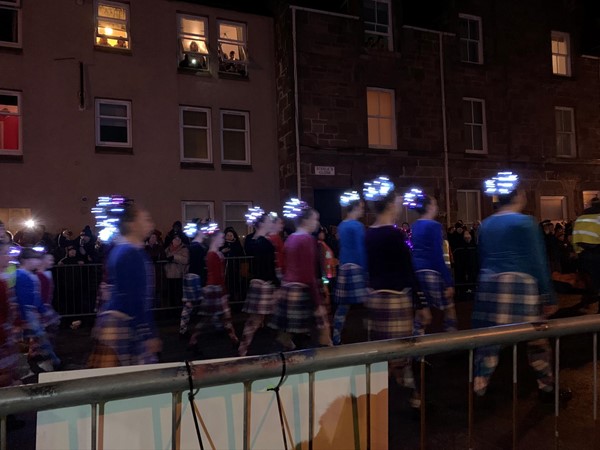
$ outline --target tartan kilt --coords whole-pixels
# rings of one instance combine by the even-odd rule
[[[148,352],[146,349],[146,341],[137,338],[137,334],[131,325],[131,318],[122,313],[108,310],[98,315],[96,321],[92,334],[94,341],[94,347],[88,361],[88,368],[97,368],[149,364],[158,362],[156,355]]]
[[[445,283],[440,273],[436,271],[427,269],[423,269],[415,272],[417,278],[421,289],[425,296],[429,306],[442,310],[446,309],[454,303],[449,301],[444,297]]]
[[[252,279],[246,296],[245,304],[243,308],[243,311],[249,314],[269,315],[273,313],[275,306],[276,299],[275,294],[275,286],[270,282],[258,279]]]
[[[276,304],[269,326],[272,328],[291,333],[306,333],[310,332],[315,328],[323,329],[327,326],[326,317],[317,313],[316,308],[311,298],[308,286],[302,283],[292,282],[283,283],[278,293]]]
[[[334,300],[337,304],[361,304],[365,302],[369,294],[369,291],[367,287],[365,271],[363,268],[356,264],[350,263],[346,263],[339,268],[335,293]]]
[[[412,335],[413,331],[413,311],[412,292],[410,288],[407,288],[402,291],[383,290],[373,291],[369,296],[366,305],[368,310],[369,322],[370,340],[380,340],[406,337]]]
[[[188,273],[183,277],[183,291],[182,302],[185,303],[189,302],[193,303],[197,303],[202,301],[203,297],[203,293],[200,276],[196,274]]]
[[[230,311],[227,294],[223,294],[223,288],[219,285],[208,285],[203,288],[203,293],[204,297],[200,304],[198,311],[198,315],[209,316],[220,315],[228,313]]]
[[[473,308],[472,325],[476,328],[516,323],[537,321],[542,318],[542,303],[539,293],[537,280],[529,274],[515,272],[495,273],[487,271],[482,271],[479,277],[478,287]]]

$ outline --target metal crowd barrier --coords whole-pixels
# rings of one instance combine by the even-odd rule
[[[517,343],[544,338],[555,338],[555,369],[556,385],[559,386],[560,338],[567,335],[593,333],[593,420],[597,421],[597,335],[600,330],[600,316],[590,316],[551,320],[546,322],[517,324],[473,330],[428,335],[417,337],[361,343],[291,352],[282,355],[274,354],[217,362],[198,363],[193,368],[194,385],[198,389],[236,383],[245,383],[244,407],[243,448],[249,450],[251,442],[248,422],[252,381],[280,376],[285,362],[287,375],[309,373],[309,391],[313,397],[309,398],[309,418],[314,419],[314,373],[323,370],[360,365],[366,366],[366,394],[371,395],[370,367],[374,363],[408,357],[415,358],[421,357],[421,377],[424,382],[424,356],[459,350],[469,351],[468,408],[468,437],[464,447],[473,448],[473,353],[475,348],[490,345],[513,345],[513,382],[516,387]],[[138,372],[7,388],[0,390],[0,418],[1,450],[6,449],[6,415],[91,404],[92,412],[91,448],[96,450],[98,441],[109,431],[98,427],[98,413],[107,401],[167,393],[171,393],[173,398],[172,430],[176,430],[178,417],[175,410],[182,393],[189,389],[185,366],[142,371]],[[423,450],[426,445],[426,423],[425,383],[422,382],[420,445]],[[513,387],[512,447],[516,449],[517,401],[516,389]],[[555,388],[555,442],[558,449],[559,431],[559,392]],[[366,423],[369,431],[371,422],[370,411],[367,407]],[[309,426],[309,443],[314,439],[314,429]],[[172,449],[177,450],[177,439],[172,439]],[[366,448],[372,448],[369,434]]]

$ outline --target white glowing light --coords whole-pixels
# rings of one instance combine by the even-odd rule
[[[118,233],[118,225],[120,221],[120,218],[125,211],[125,207],[126,199],[120,195],[114,195],[110,196],[102,196],[98,197],[97,203],[91,210],[96,220],[96,227],[98,230],[98,236],[101,241],[107,242],[113,239]]]
[[[342,207],[346,207],[350,205],[350,203],[355,202],[360,200],[360,196],[358,192],[356,191],[348,191],[343,193],[340,197],[340,204]]]
[[[193,222],[190,222],[185,225],[183,229],[184,234],[190,238],[192,238],[196,236],[198,232],[198,227],[197,223]]]
[[[36,222],[32,219],[30,219],[25,221],[25,226],[28,228],[34,228],[36,224]]]
[[[291,198],[284,204],[283,209],[283,216],[290,219],[295,219],[300,214],[302,210],[308,207],[307,203],[296,198]]]
[[[391,182],[388,177],[381,176],[372,181],[364,183],[363,194],[364,198],[368,200],[375,201],[380,200],[386,197],[395,188],[394,183]]]
[[[209,235],[213,234],[219,231],[219,227],[217,223],[212,222],[200,228],[202,229],[201,230],[204,234]]]
[[[269,213],[269,217],[272,219],[270,220],[275,220],[279,217],[277,212],[272,211],[270,212]]]
[[[405,193],[403,197],[403,205],[408,207],[410,209],[419,208],[417,207],[422,207],[423,201],[425,197],[421,189],[416,188],[412,188],[409,192]]]
[[[106,35],[111,36],[113,33],[113,29],[109,27],[105,27],[105,33]]]
[[[254,226],[257,220],[265,214],[264,210],[258,206],[254,207],[249,208],[245,215],[246,220],[246,224],[249,226]]]
[[[36,246],[32,247],[33,250],[40,253],[44,253],[45,252],[45,248],[42,246]]]
[[[499,172],[495,177],[488,179],[484,181],[484,193],[487,195],[506,195],[512,193],[516,189],[518,185],[520,180],[517,174],[513,174],[512,172]]]

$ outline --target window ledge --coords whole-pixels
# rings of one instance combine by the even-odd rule
[[[221,165],[221,169],[223,170],[240,171],[249,171],[247,172],[253,171],[252,165],[250,164],[238,164],[226,163],[222,163]]]
[[[177,73],[180,74],[197,76],[202,77],[210,77],[212,76],[210,70],[195,69],[191,68],[179,67],[177,69]]]
[[[128,49],[118,48],[112,47],[108,47],[96,45],[94,45],[94,50],[102,52],[117,54],[129,56],[133,56],[132,50]]]
[[[243,81],[249,81],[249,77],[248,74],[244,75],[238,74],[234,72],[225,72],[219,71],[218,74],[219,74],[219,78],[224,79],[236,80]]]
[[[19,55],[23,54],[23,50],[20,46],[18,47],[6,45],[0,43],[0,53],[10,54],[14,54]]]
[[[134,154],[133,149],[132,147],[120,147],[104,146],[100,146],[98,145],[95,147],[96,153],[103,154],[115,154],[128,155],[132,155]]]
[[[180,164],[180,168],[183,169],[214,169],[214,163],[202,162],[181,161]]]
[[[24,159],[22,154],[13,155],[5,154],[0,154],[0,163],[4,162],[7,163],[23,163]]]
[[[484,158],[488,156],[488,152],[477,152],[465,151],[465,153],[464,153],[466,157],[479,158]]]

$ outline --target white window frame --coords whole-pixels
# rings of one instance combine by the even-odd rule
[[[251,165],[250,133],[250,121],[249,112],[232,110],[220,110],[220,126],[221,148],[221,161],[223,164],[242,165]],[[245,146],[246,154],[245,160],[229,160],[225,159],[224,150],[224,131],[242,132],[240,130],[234,129],[224,129],[224,115],[237,115],[245,117],[245,123],[246,127],[244,132],[245,136]]]
[[[391,145],[371,145],[368,141],[368,148],[381,149],[397,149],[397,133],[396,120],[395,97],[395,91],[392,89],[388,89],[372,87],[367,87],[367,97],[369,91],[374,91],[383,92],[391,94],[391,117],[386,116],[374,115],[369,115],[368,110],[368,104],[367,107],[367,123],[369,118],[382,119],[392,119],[392,135],[393,137]],[[369,137],[367,130],[367,141]],[[367,100],[368,103],[368,97]]]
[[[131,101],[106,99],[97,98],[95,101],[96,136],[96,146],[114,147],[131,148],[132,146],[132,138]],[[111,142],[105,142],[100,140],[100,118],[126,120],[127,124],[127,143]],[[118,105],[127,107],[127,117],[113,116],[100,116],[100,104],[107,104]]]
[[[16,156],[23,155],[23,143],[22,139],[23,133],[22,117],[23,119],[22,106],[22,100],[20,92],[4,90],[0,90],[0,95],[14,96],[17,97],[18,109],[18,114],[10,113],[1,113],[2,115],[13,116],[17,116],[19,119],[19,125],[18,136],[19,144],[18,149],[13,150],[7,149],[0,149],[0,155],[14,155]]]
[[[566,32],[554,31],[554,29],[551,33],[551,43],[552,65],[552,73],[557,76],[570,77],[571,75],[571,55],[570,38],[570,34]],[[567,49],[567,54],[555,53],[552,48],[552,44],[556,38],[563,38],[565,42]],[[565,58],[566,73],[559,73],[554,70],[554,58]]]
[[[180,106],[180,114],[179,118],[180,128],[180,160],[183,162],[194,162],[213,163],[213,158],[212,145],[211,112],[210,108],[184,106]],[[184,139],[184,128],[207,129],[207,159],[197,158],[185,158]],[[203,112],[207,114],[207,126],[205,127],[188,125],[184,125],[183,115],[184,111]]]
[[[474,119],[473,108],[472,103],[481,103],[482,107],[482,118],[483,122],[482,124],[471,122],[466,122],[466,118],[462,118],[464,119],[463,125],[470,125],[471,127],[478,126],[482,127],[482,150],[478,150],[467,148],[465,149],[465,153],[474,154],[488,154],[487,137],[487,128],[486,109],[485,100],[479,98],[463,97],[461,100],[471,102],[471,118]],[[472,147],[473,139],[472,134],[469,140],[465,135],[465,148],[469,142],[470,142]]]
[[[182,223],[184,224],[195,217],[187,217],[186,212],[186,206],[207,206],[208,208],[211,221],[215,221],[214,210],[214,201],[181,201],[181,213]],[[203,220],[207,218],[198,218]]]
[[[575,158],[577,155],[577,148],[575,122],[575,112],[574,108],[568,107],[561,107],[557,106],[555,109],[555,128],[556,138],[560,134],[569,135],[570,139],[571,147],[571,155],[559,154],[558,144],[556,151],[556,156],[562,158]],[[557,111],[567,111],[570,113],[571,125],[571,132],[559,131],[556,127],[556,115]]]
[[[478,25],[479,39],[480,40],[476,41],[467,37],[467,38],[462,37],[458,33],[460,43],[458,43],[462,45],[462,41],[473,42],[477,42],[478,46],[478,61],[463,60],[461,56],[461,62],[473,64],[480,64],[480,65],[484,63],[483,54],[483,44],[482,21],[482,17],[478,16],[460,13],[459,16],[459,20],[476,21]]]
[[[95,20],[94,22],[95,26],[93,40],[94,38],[94,47],[129,51],[132,51],[132,43],[130,25],[131,16],[129,4],[119,2],[104,0],[94,0],[94,16]],[[125,23],[126,27],[128,48],[122,48],[98,44],[96,40],[98,33],[99,20],[106,20],[106,18],[101,18],[98,13],[99,4],[126,9],[127,18],[125,21],[118,19],[107,19],[119,23]]]
[[[481,221],[481,193],[479,190],[471,189],[457,189],[457,215],[458,213],[458,198],[460,194],[465,194],[465,199],[467,199],[469,194],[475,193],[477,197],[477,209],[475,221]],[[469,204],[466,200],[465,204],[467,208],[466,215],[467,213],[467,217],[457,217],[457,220],[463,220],[466,225],[471,225],[475,222],[469,220],[470,212],[468,209]]]
[[[567,196],[540,196],[540,217],[542,221],[548,219],[552,221],[562,221],[567,219],[568,217],[567,200]],[[553,200],[560,199],[561,201],[562,218],[556,218],[542,217],[542,204],[543,200],[549,200],[551,199]]]
[[[182,39],[190,39],[204,41],[208,51],[208,54],[204,55],[203,53],[198,52],[199,55],[206,58],[207,65],[206,69],[199,67],[198,68],[192,67],[187,67],[187,69],[201,71],[210,71],[210,54],[209,41],[208,18],[204,16],[196,16],[196,15],[177,13],[177,31],[178,35],[177,39],[178,53],[178,68],[180,62],[181,62],[185,53],[192,53],[190,52],[185,52],[182,47]],[[204,30],[205,32],[203,36],[183,32],[182,19],[186,19],[200,21],[204,22]]]
[[[217,45],[220,50],[221,48],[221,44],[241,46],[245,54],[245,58],[242,60],[241,55],[237,55],[241,58],[233,62],[238,65],[243,65],[247,76],[248,72],[247,64],[248,62],[248,32],[246,23],[224,20],[217,20],[217,28],[218,32],[217,39]],[[241,27],[243,31],[243,40],[241,41],[225,38],[221,38],[220,24],[222,24]],[[219,64],[219,73],[230,73],[225,71],[221,71],[221,64]]]
[[[582,191],[582,200],[584,209],[590,207],[589,201],[590,202],[592,198],[596,197],[600,198],[600,190],[586,190]]]
[[[391,0],[372,0],[376,3],[383,3],[387,4],[388,12],[388,22],[387,24],[388,28],[388,32],[384,33],[370,30],[364,30],[365,34],[376,36],[382,36],[387,37],[388,41],[388,50],[393,52],[393,32],[392,21]],[[364,24],[382,25],[378,22],[369,22],[365,21]]]
[[[224,201],[222,204],[223,229],[227,228],[227,221],[228,223],[227,214],[227,206],[245,206],[249,208],[253,206],[253,202],[249,201]],[[246,226],[247,231],[246,236],[250,231],[250,227]],[[242,222],[242,220],[233,220],[236,222]]]
[[[2,9],[13,10],[17,12],[17,42],[0,41],[0,47],[22,48],[22,27],[23,23],[22,19],[21,0],[16,0],[14,1],[0,1],[0,8]]]

